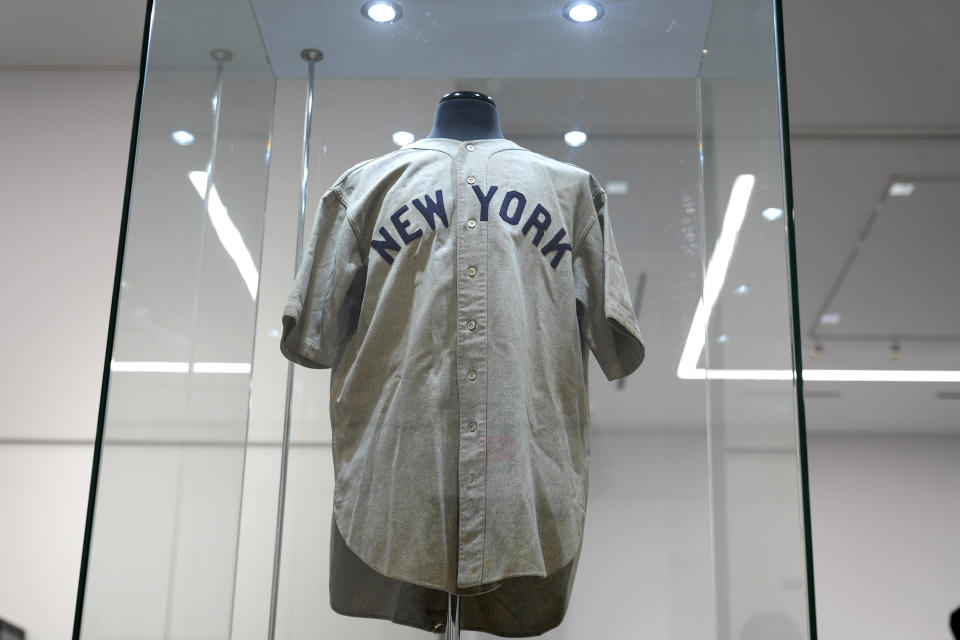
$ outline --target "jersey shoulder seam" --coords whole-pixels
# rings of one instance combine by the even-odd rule
[[[598,215],[594,215],[591,221],[587,223],[584,229],[580,233],[579,238],[575,241],[571,250],[573,254],[576,254],[580,246],[584,241],[589,231],[596,223],[598,219]]]

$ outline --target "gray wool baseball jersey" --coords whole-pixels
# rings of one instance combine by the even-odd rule
[[[588,487],[589,439],[588,351],[592,351],[608,381],[628,375],[640,365],[646,353],[615,241],[606,193],[590,171],[529,150],[508,139],[425,138],[348,168],[322,196],[283,315],[282,355],[305,368],[331,368],[330,406],[335,480],[331,542],[331,606],[342,614],[386,619],[436,632],[444,628],[447,592],[463,595],[461,627],[514,637],[540,634],[560,623],[567,608],[582,543]]]

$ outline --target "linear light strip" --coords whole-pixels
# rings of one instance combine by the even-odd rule
[[[704,343],[707,324],[726,277],[738,234],[742,226],[755,180],[753,175],[741,174],[734,182],[719,238],[709,262],[704,281],[704,294],[698,304],[681,356],[677,372],[678,378],[692,380],[794,380],[794,371],[789,369],[754,370],[738,369],[713,369],[708,371],[697,367]],[[932,370],[861,370],[804,369],[803,378],[809,381],[851,382],[941,382],[960,383],[960,371]]]
[[[937,382],[960,383],[960,372],[941,370],[851,370],[803,369],[803,376],[806,381],[853,382]],[[712,380],[792,380],[794,375],[792,370],[741,370],[717,369],[708,371],[701,368],[684,371],[680,378],[692,380],[703,380],[708,378]]]
[[[929,371],[905,370],[848,370],[806,369],[803,373],[805,380],[812,381],[858,382],[862,381],[881,382],[937,382],[960,383],[960,372],[956,371],[933,370]],[[749,380],[766,381],[779,380],[788,381],[793,379],[793,371],[789,369],[757,370],[745,370],[717,369],[708,371],[701,368],[694,368],[681,374],[682,379],[699,380]],[[188,362],[123,361],[112,361],[110,370],[119,372],[174,373],[187,373],[190,369]],[[236,373],[249,374],[251,369],[250,363],[214,362],[196,362],[191,369],[196,373]]]
[[[708,265],[703,288],[704,294],[699,302],[683,349],[678,367],[677,374],[681,379],[688,379],[696,369],[704,344],[706,328],[710,315],[724,283],[739,231],[744,221],[755,178],[752,174],[741,174],[735,179],[725,214],[721,231]]]
[[[960,371],[938,370],[813,370],[803,369],[803,380],[828,381],[860,381],[883,382],[960,382]]]
[[[241,234],[233,222],[214,185],[210,191],[210,201],[208,207],[210,219],[220,241],[227,252],[236,265],[253,299],[256,299],[258,283],[258,273],[250,252],[244,243]],[[206,191],[206,173],[202,171],[193,171],[188,174],[189,179],[202,199]]]
[[[111,371],[120,372],[151,373],[188,373],[191,369],[189,363],[183,362],[135,361],[117,361],[113,360],[110,367]],[[236,373],[249,374],[251,370],[250,362],[194,362],[192,369],[193,373]]]

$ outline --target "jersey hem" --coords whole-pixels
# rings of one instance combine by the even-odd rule
[[[343,528],[340,523],[340,514],[334,507],[334,521],[346,546],[368,567],[383,576],[387,578],[451,593],[465,597],[470,597],[470,594],[459,594],[456,590],[471,588],[457,585],[454,591],[450,591],[448,587],[430,582],[388,573],[380,567],[368,560],[366,556],[353,546],[347,536],[343,534]],[[572,554],[560,562],[558,566],[551,571],[540,571],[512,574],[496,577],[480,584],[487,584],[512,578],[527,577],[534,577],[545,578],[560,570],[574,560],[582,549],[583,535],[581,525],[581,531],[578,537],[577,543]],[[574,499],[574,503],[581,512],[581,522],[585,517],[585,508]]]

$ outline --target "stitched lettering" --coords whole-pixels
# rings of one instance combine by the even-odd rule
[[[550,260],[551,265],[555,270],[565,254],[573,250],[571,244],[562,240],[567,234],[566,229],[561,226],[541,248],[541,243],[552,223],[552,214],[540,203],[536,203],[521,227],[521,233],[529,238],[534,247],[539,247],[542,255],[554,254]],[[445,228],[449,228],[449,222],[444,205],[442,189],[436,189],[434,199],[427,195],[412,199],[412,203],[431,230],[437,231],[436,218],[440,218]],[[521,191],[511,190],[506,192],[499,206],[499,216],[504,222],[515,226],[519,224],[526,208],[527,198]],[[409,206],[404,205],[388,217],[405,246],[422,236],[424,228],[408,231],[412,221],[401,217],[409,210]],[[384,225],[377,229],[382,239],[372,238],[371,247],[377,251],[388,264],[393,264],[394,255],[389,252],[399,252],[402,247]],[[494,185],[485,191],[478,185],[472,185],[480,210],[479,221],[487,222],[493,198],[499,187]],[[528,233],[532,227],[535,231],[532,237]]]

